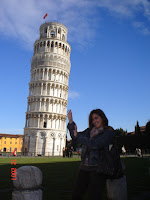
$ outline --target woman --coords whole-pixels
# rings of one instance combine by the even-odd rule
[[[101,152],[104,148],[109,148],[109,144],[112,144],[114,137],[114,133],[112,128],[108,126],[108,120],[105,115],[103,111],[99,109],[98,109],[91,111],[91,112],[89,116],[89,128],[88,128],[82,132],[77,132],[77,127],[75,123],[74,121],[73,123],[72,113],[70,109],[68,112],[68,118],[69,122],[67,127],[68,127],[74,145],[77,144],[82,144],[81,164],[80,167],[75,187],[72,196],[72,200],[81,200],[88,189],[89,195],[89,199],[92,200],[101,200],[105,184],[106,179],[105,175],[97,173],[98,163],[99,165],[99,160]]]

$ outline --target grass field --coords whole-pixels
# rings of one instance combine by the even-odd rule
[[[43,200],[71,200],[71,193],[75,178],[78,171],[79,166],[80,162],[80,158],[48,158],[44,157],[32,158],[22,158],[16,157],[17,161],[16,168],[26,165],[32,165],[36,166],[40,168],[43,174],[43,182],[42,186],[43,194]],[[150,191],[150,187],[149,160],[148,158],[122,158],[122,159],[126,166],[126,174],[127,178],[128,192],[129,200],[134,196],[137,196],[143,193]],[[11,173],[11,161],[15,157],[10,158],[6,158],[2,157],[4,158],[0,158],[0,199],[5,200],[11,200],[11,195],[13,187],[12,188]]]

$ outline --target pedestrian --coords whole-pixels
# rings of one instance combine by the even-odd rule
[[[81,153],[79,148],[78,153],[78,157],[80,157]]]
[[[126,155],[126,150],[124,144],[121,149],[122,151],[122,155]]]
[[[63,156],[64,158],[66,154],[65,149],[63,146]]]
[[[70,147],[69,154],[70,157],[74,156],[73,155],[73,147]]]
[[[73,120],[72,113],[71,109],[68,112],[68,118],[69,122],[67,127],[69,129],[73,144],[82,144],[81,160],[81,164],[79,170],[78,175],[75,186],[73,190],[72,196],[72,200],[82,200],[84,195],[88,190],[89,199],[92,200],[102,200],[102,198],[106,181],[106,175],[98,173],[97,168],[98,170],[99,160],[101,153],[104,148],[109,148],[109,144],[112,144],[114,137],[114,133],[113,128],[109,127],[108,124],[108,120],[103,111],[99,109],[95,109],[97,110],[92,110],[89,116],[89,128],[88,128],[82,132],[77,132],[77,126]]]
[[[140,148],[136,148],[137,156],[140,157],[141,157],[141,149]]]
[[[13,153],[14,156],[17,156],[16,148]]]

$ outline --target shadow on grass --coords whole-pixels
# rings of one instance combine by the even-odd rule
[[[29,163],[17,164],[16,168],[17,167],[18,168],[25,165],[32,165],[37,167],[42,171],[43,175],[43,181],[42,185],[43,195],[43,200],[48,200],[52,199],[57,200],[71,200],[71,196],[72,190],[80,164],[80,161],[63,161],[59,162],[59,161],[51,163],[50,164],[50,160],[48,160],[48,163],[33,163],[27,164]],[[126,166],[127,183],[128,187],[128,192],[129,200],[133,198],[131,197],[137,196],[145,192],[146,192],[150,191],[150,184],[149,163],[149,159],[135,158],[124,158],[122,159]],[[13,167],[9,164],[4,163],[0,165],[0,199],[9,200],[11,199],[11,194],[13,189],[12,185],[11,176],[11,167]]]
[[[43,175],[42,189],[43,191],[43,200],[53,199],[56,200],[64,199],[65,200],[70,200],[71,198],[72,189],[78,170],[80,162],[76,161],[77,162],[66,162],[48,163],[44,163],[24,164],[17,164],[16,168],[18,168],[25,165],[33,165],[37,167],[42,171]],[[0,179],[0,199],[10,200],[11,198],[11,194],[13,190],[13,187],[11,177],[11,167],[13,166],[6,164],[2,164],[4,165],[0,165],[1,178]]]

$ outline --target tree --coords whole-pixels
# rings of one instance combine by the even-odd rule
[[[145,134],[150,135],[150,122],[149,120],[146,124],[145,130]]]
[[[135,134],[140,135],[141,133],[140,128],[138,120],[137,123],[135,127]]]
[[[116,129],[115,131],[115,135],[118,136],[125,136],[127,133],[127,131],[124,131],[121,127],[120,129]]]

